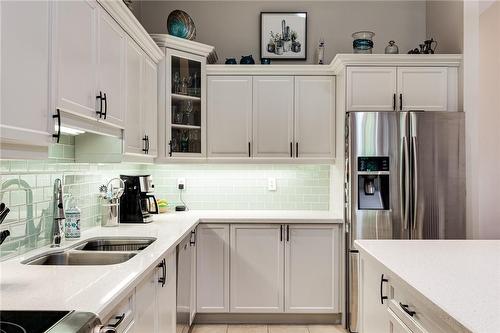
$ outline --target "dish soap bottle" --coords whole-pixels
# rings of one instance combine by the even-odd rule
[[[71,195],[67,199],[66,203],[65,216],[66,216],[65,221],[65,239],[78,239],[81,235],[80,226],[81,210],[77,207],[76,203],[76,199]]]

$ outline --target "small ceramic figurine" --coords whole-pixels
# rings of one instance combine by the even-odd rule
[[[398,54],[399,52],[398,46],[397,46],[393,40],[391,40],[388,45],[385,49],[385,54]]]
[[[237,64],[237,62],[235,58],[226,58],[225,64]]]
[[[242,56],[240,62],[240,64],[255,64],[255,62],[252,55],[247,55],[249,56]]]

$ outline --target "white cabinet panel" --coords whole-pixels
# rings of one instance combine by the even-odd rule
[[[48,146],[53,130],[49,128],[49,51],[50,41],[49,28],[50,3],[46,1],[0,1],[1,30],[0,42],[1,47],[0,64],[1,77],[0,90],[0,134],[2,141],[41,146]]]
[[[101,119],[106,122],[122,127],[124,126],[125,112],[125,70],[126,34],[110,15],[102,9],[99,10],[98,37],[98,68],[97,72],[98,78],[98,89],[97,94],[101,93],[105,95],[106,101],[104,108],[105,115]],[[97,111],[100,111],[100,105],[97,105]]]
[[[252,132],[252,76],[213,76],[208,78],[207,108],[208,120],[208,157],[249,157]]]
[[[148,137],[148,150],[147,155],[153,157],[157,157],[157,148],[158,144],[157,137],[158,126],[157,121],[158,108],[157,97],[157,65],[146,56],[144,56],[143,78],[142,83],[143,87],[141,99],[142,121],[143,133]]]
[[[143,154],[144,143],[143,138],[142,124],[143,120],[141,108],[141,97],[142,79],[143,53],[137,44],[133,40],[128,40],[127,45],[127,55],[126,78],[127,85],[126,94],[127,107],[126,108],[126,124],[124,134],[124,143],[125,153],[139,154]]]
[[[396,67],[347,67],[347,111],[388,111],[395,110],[396,78]]]
[[[136,288],[136,315],[134,327],[134,332],[157,332],[157,328],[158,315],[156,297],[157,273],[157,269],[154,269]]]
[[[85,1],[55,1],[55,42],[54,58],[57,75],[57,96],[56,107],[91,118],[96,118],[96,46],[96,33],[98,5],[96,1],[89,0]]]
[[[360,285],[359,290],[360,326],[358,331],[365,333],[388,332],[387,307],[388,299],[384,299],[382,304],[381,296],[387,296],[389,289],[387,285],[389,281],[381,282],[382,276],[388,280],[390,279],[380,265],[360,255],[359,262]]]
[[[166,255],[165,260],[166,268],[165,266],[166,280],[164,286],[160,283],[157,284],[158,332],[163,333],[171,333],[175,332],[176,326],[176,251],[172,251]],[[157,270],[158,278],[161,278],[163,273],[161,268]]]
[[[283,255],[284,249],[282,237],[282,227],[278,225],[250,224],[236,224],[231,226],[230,242],[231,246],[230,269],[230,312],[237,312],[256,313],[283,312]]]
[[[197,306],[198,312],[229,312],[229,224],[204,224],[198,226],[197,231],[197,294]]]
[[[287,158],[292,157],[293,125],[294,95],[294,78],[290,76],[255,76],[253,80],[253,157],[283,157]]]
[[[389,324],[389,333],[414,333],[393,313],[389,308],[388,310],[388,315],[387,313]]]
[[[448,71],[446,67],[398,67],[397,71],[398,83],[399,109],[405,111],[414,110],[437,111],[448,111]]]
[[[332,313],[339,312],[338,303],[339,294],[338,281],[339,261],[337,227],[332,225],[287,225],[285,249],[285,311],[295,313]]]
[[[295,79],[295,149],[294,156],[300,158],[335,158],[335,78],[332,76],[297,76]]]

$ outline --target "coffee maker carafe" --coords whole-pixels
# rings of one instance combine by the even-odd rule
[[[121,175],[120,178],[125,182],[125,188],[123,196],[120,202],[120,223],[147,223],[152,222],[152,214],[158,214],[158,207],[154,193],[154,186],[150,175],[133,176]]]

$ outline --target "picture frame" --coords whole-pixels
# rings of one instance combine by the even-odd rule
[[[276,60],[307,60],[307,12],[261,12],[260,17],[260,57]]]

